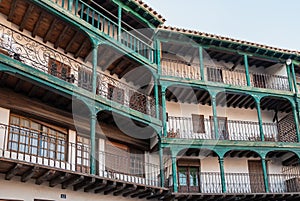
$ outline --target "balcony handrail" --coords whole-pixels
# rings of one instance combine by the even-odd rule
[[[64,148],[60,147],[60,152],[51,156],[45,156],[44,153],[49,153],[53,151],[48,144],[43,145],[46,147],[41,147],[36,149],[42,149],[42,153],[34,148],[37,146],[41,146],[41,144],[37,145],[31,140],[32,134],[36,134],[36,130],[19,127],[20,133],[14,133],[15,137],[12,139],[10,135],[14,126],[0,123],[0,136],[2,136],[0,142],[0,158],[6,158],[19,161],[25,161],[28,163],[37,164],[49,167],[54,167],[65,170],[76,172],[89,174],[91,150],[90,145],[65,141],[62,145]],[[99,176],[112,179],[149,185],[154,186],[159,186],[159,177],[160,172],[159,165],[153,163],[122,156],[119,155],[98,150],[96,152],[96,156],[99,163],[98,168],[99,170],[97,174]],[[134,168],[138,167],[142,168],[142,171],[132,172],[125,172],[121,169],[124,167],[124,161],[129,165],[133,165]],[[28,138],[28,143],[24,147],[20,145],[16,147],[11,146],[10,140],[16,140],[16,142],[23,140],[24,138]],[[114,165],[112,168],[105,164],[108,161],[112,161],[107,158],[113,159],[117,159],[113,162],[120,163]],[[49,137],[46,138],[51,138],[53,142],[58,140],[57,138]],[[26,147],[26,150],[23,148]]]
[[[231,72],[246,73],[244,69],[232,69],[224,66],[212,64],[204,64],[204,67],[207,68],[218,69],[227,71]]]
[[[122,21],[123,24],[132,29],[134,33],[132,33],[123,27],[121,27],[122,33],[118,33],[118,30],[114,30],[118,28],[118,23],[117,23],[94,8],[88,4],[81,0],[75,0],[74,5],[75,3],[75,8],[72,14],[76,16],[91,24],[97,28],[100,28],[101,31],[106,34],[110,37],[116,40],[121,39],[121,43],[127,47],[138,53],[146,58],[152,62],[154,57],[154,50],[152,45],[149,45],[149,42],[153,42],[148,37],[135,29],[129,25]],[[98,7],[104,10],[114,18],[119,19],[97,3],[93,1],[92,2]],[[57,1],[51,0],[53,2],[65,9],[65,3],[57,4]],[[108,29],[105,31],[104,25],[105,21],[107,23]],[[146,42],[140,38],[142,37],[148,41]],[[78,17],[78,15],[79,9],[80,5],[81,9]],[[111,31],[110,29],[111,25],[113,27]],[[136,32],[140,37],[135,35]]]
[[[91,86],[91,80],[84,80],[88,83],[83,83],[89,85],[89,87],[83,87],[82,83],[78,83],[84,81],[79,79],[79,73],[86,71],[91,75],[92,73],[92,67],[84,63],[58,51],[52,48],[17,31],[4,25],[0,24],[0,49],[5,50],[7,54],[17,60],[34,68],[43,72],[54,76],[85,89],[91,91]],[[103,73],[98,71],[99,83],[105,80],[111,80],[116,85],[120,85],[124,88],[127,88],[138,93],[146,96],[149,104],[151,115],[154,116],[154,102],[153,98],[148,95],[129,85],[118,80]],[[56,71],[54,72],[49,65],[51,58],[55,62],[59,62],[63,67],[69,68],[69,72],[64,76],[60,72]],[[16,54],[19,58],[14,58]]]
[[[192,66],[195,65],[195,66],[199,66],[200,69],[200,64],[195,62],[189,62],[181,60],[179,60],[171,58],[163,58],[160,60],[174,63],[178,63]]]

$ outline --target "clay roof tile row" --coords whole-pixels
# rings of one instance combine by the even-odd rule
[[[142,7],[150,13],[155,17],[162,23],[163,23],[167,20],[163,18],[163,16],[158,13],[152,8],[141,0],[133,0],[133,2],[134,2],[138,5]]]

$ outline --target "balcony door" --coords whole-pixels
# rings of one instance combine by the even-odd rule
[[[217,117],[218,123],[218,131],[219,139],[226,140],[230,139],[229,138],[228,132],[227,117]],[[213,116],[210,116],[211,127],[212,133],[212,134],[216,133],[214,131],[214,125]]]
[[[263,174],[262,165],[261,161],[255,160],[249,160],[248,162],[248,166],[250,182],[251,192],[254,193],[260,193],[265,192],[265,188]]]
[[[189,159],[184,158],[177,160],[178,174],[178,187],[179,192],[200,192],[200,160],[198,159]]]

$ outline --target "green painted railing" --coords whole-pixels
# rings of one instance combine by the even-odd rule
[[[143,40],[143,39],[151,43],[153,41],[143,34],[128,25],[124,22],[121,23],[132,31],[129,31],[123,27],[121,27],[121,33],[119,33],[119,27],[118,18],[105,9],[95,2],[93,2],[94,7],[93,7],[82,0],[73,0],[72,3],[73,3],[72,8],[68,0],[50,0],[55,3],[61,7],[71,12],[76,16],[80,18],[99,30],[111,39],[118,41],[132,51],[142,56],[151,62],[153,62],[154,55],[154,51],[153,47]],[[112,16],[109,17],[100,12],[98,9],[104,10]]]

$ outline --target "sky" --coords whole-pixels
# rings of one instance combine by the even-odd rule
[[[300,51],[300,0],[142,0],[146,3],[160,14],[166,19],[165,25],[205,32],[229,37],[258,43],[277,47]]]

